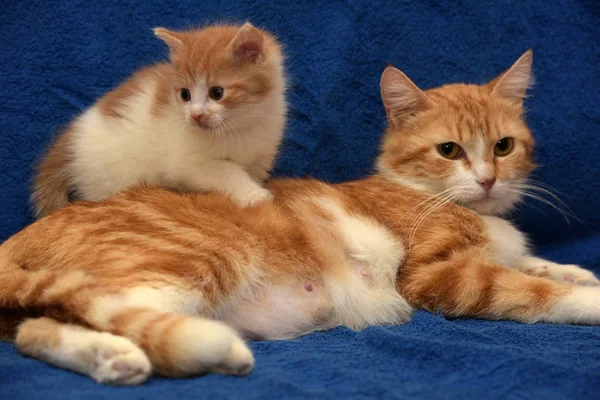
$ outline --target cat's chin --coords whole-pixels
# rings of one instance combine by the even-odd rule
[[[213,129],[214,128],[210,125],[206,123],[200,122],[194,122],[193,125],[197,128],[204,131],[212,131]]]
[[[488,197],[484,197],[484,198],[467,202],[464,203],[464,206],[480,214],[485,215],[500,215],[505,213],[511,209],[514,203],[511,201],[505,201],[502,199]]]

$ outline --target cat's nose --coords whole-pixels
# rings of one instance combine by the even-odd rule
[[[481,181],[479,180],[476,181],[488,192],[491,190],[496,181],[496,178],[494,177],[490,178],[488,178]]]
[[[194,113],[191,115],[194,121],[195,120],[197,122],[202,122],[205,118],[205,114],[203,113]]]

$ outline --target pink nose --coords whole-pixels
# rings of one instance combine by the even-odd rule
[[[205,118],[205,114],[192,114],[192,119],[199,123]]]
[[[486,179],[482,181],[477,180],[478,183],[488,192],[490,191],[495,183],[496,179],[495,177],[487,179]]]

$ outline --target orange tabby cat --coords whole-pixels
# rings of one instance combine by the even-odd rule
[[[485,219],[473,211],[452,203],[434,210],[421,222],[415,220],[431,195],[398,183],[392,170],[350,183],[330,185],[314,180],[281,179],[269,183],[275,199],[243,209],[221,194],[182,194],[149,187],[135,187],[98,203],[78,202],[50,214],[11,237],[0,248],[0,306],[6,319],[20,313],[37,316],[20,324],[15,343],[22,353],[87,375],[107,384],[137,384],[153,373],[176,377],[212,372],[243,375],[253,368],[254,358],[240,336],[264,339],[285,339],[343,324],[356,329],[376,324],[406,323],[415,307],[450,315],[534,322],[600,324],[600,290],[529,276],[514,269],[527,254],[521,234],[506,221]],[[419,132],[440,119],[448,130],[458,125],[462,114],[444,112],[450,104],[464,104],[474,127],[505,127],[525,132],[519,84],[510,70],[500,78],[484,86],[447,86],[432,92],[421,92],[402,74],[385,71],[382,92],[391,122],[381,158],[392,162],[398,149],[388,144],[394,137]],[[527,155],[530,141],[516,141],[514,153]]]
[[[377,162],[378,170],[390,179],[421,191],[434,194],[416,219],[414,230],[418,229],[419,221],[426,218],[431,208],[442,208],[446,202],[453,201],[488,216],[482,218],[502,225],[502,221],[490,217],[505,214],[526,196],[537,198],[531,191],[550,192],[527,181],[533,167],[532,154],[534,141],[522,117],[522,100],[531,81],[532,51],[527,51],[512,67],[501,85],[492,90],[500,96],[508,98],[513,102],[489,102],[489,89],[483,87],[477,90],[471,85],[455,84],[423,92],[398,70],[389,67],[382,77],[382,95],[391,120],[383,146],[384,153]],[[593,273],[576,265],[563,265],[529,255],[517,266],[522,272],[563,282],[594,286],[600,283]],[[418,124],[399,134],[396,119],[402,126],[410,109],[398,108],[398,102],[405,102],[412,97],[416,101],[411,106],[423,111],[431,109],[419,117]],[[508,243],[515,240],[513,229],[508,229],[505,239]],[[518,239],[523,244],[526,240],[521,234]],[[428,107],[432,101],[436,103],[436,108]]]

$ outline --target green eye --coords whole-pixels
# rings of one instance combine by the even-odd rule
[[[463,156],[463,151],[461,147],[457,144],[453,142],[445,142],[437,146],[438,152],[444,157],[448,159],[454,160],[459,158]]]
[[[510,137],[505,137],[497,142],[494,148],[494,155],[502,157],[507,155],[513,150],[514,146],[514,139]]]

